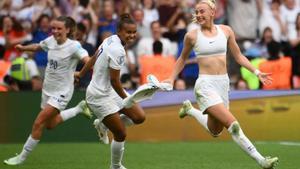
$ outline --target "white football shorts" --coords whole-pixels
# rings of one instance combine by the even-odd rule
[[[120,111],[120,110],[124,108],[123,103],[123,99],[112,89],[107,96],[99,96],[89,90],[87,90],[86,95],[86,100],[88,105],[91,110],[97,117],[101,122],[107,115],[113,114]]]
[[[194,91],[196,98],[197,103],[201,112],[204,113],[206,109],[214,105],[222,103],[226,106],[225,107],[229,108],[229,89],[230,91],[229,84],[229,78],[227,74],[221,75],[205,75],[199,74],[198,78],[195,84]]]
[[[72,97],[72,94],[68,95],[52,94],[47,94],[44,92],[42,92],[41,105],[41,107],[43,110],[47,103],[48,104],[56,108],[60,111],[64,110],[68,104]]]

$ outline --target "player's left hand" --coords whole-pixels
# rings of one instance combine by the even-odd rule
[[[264,85],[268,85],[272,84],[273,80],[271,76],[271,73],[264,73],[262,72],[258,74],[259,81],[260,80]]]

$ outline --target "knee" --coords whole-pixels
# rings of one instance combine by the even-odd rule
[[[51,129],[55,128],[55,126],[50,124],[47,124],[46,127],[47,130],[51,130]]]
[[[133,124],[140,124],[144,122],[146,118],[145,115],[140,115],[142,116],[139,116],[131,120],[135,123]]]
[[[211,136],[215,138],[219,137],[222,133],[223,129],[223,128],[217,131],[210,131]]]
[[[239,135],[239,134],[241,130],[239,123],[237,121],[233,121],[235,122],[232,122],[228,128],[229,133],[232,135]]]
[[[114,141],[115,140],[120,142],[125,140],[127,135],[126,131],[124,130],[120,130],[122,131],[118,131],[113,133],[114,137]]]

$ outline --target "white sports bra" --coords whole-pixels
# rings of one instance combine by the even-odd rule
[[[216,24],[217,31],[217,35],[213,37],[207,37],[202,33],[200,29],[198,29],[197,34],[197,39],[195,44],[193,48],[197,58],[208,57],[213,56],[226,55],[227,49],[227,40],[228,40],[226,36],[219,26],[217,25]]]

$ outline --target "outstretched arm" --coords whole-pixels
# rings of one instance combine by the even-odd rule
[[[239,64],[247,69],[251,72],[252,72],[256,75],[257,75],[260,80],[263,84],[267,85],[272,83],[271,73],[265,73],[261,72],[253,66],[247,58],[241,53],[240,49],[237,44],[236,42],[234,33],[231,28],[227,26],[226,29],[227,29],[229,33],[228,46],[232,53],[234,58]]]
[[[30,51],[34,52],[42,49],[40,45],[39,44],[35,44],[25,45],[26,46],[19,44],[15,46],[16,49],[23,52],[24,51]]]

